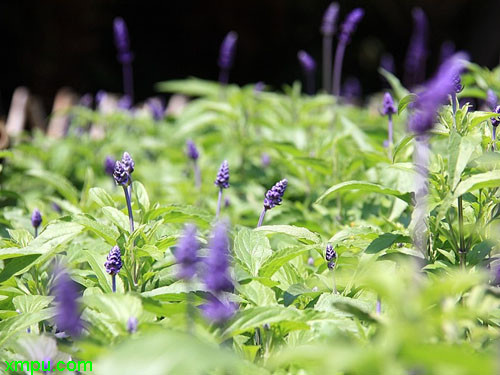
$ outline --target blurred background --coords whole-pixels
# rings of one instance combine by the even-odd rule
[[[116,59],[112,25],[114,16],[122,16],[128,25],[132,49],[135,53],[134,74],[137,102],[153,95],[155,82],[192,76],[215,80],[218,76],[217,58],[220,44],[228,30],[236,30],[239,35],[235,65],[230,80],[239,84],[261,81],[278,89],[301,78],[301,70],[297,60],[297,50],[303,49],[310,53],[318,63],[318,84],[321,59],[321,36],[319,30],[323,13],[329,4],[330,0],[218,0],[214,1],[188,0],[176,1],[154,0],[2,0],[0,4],[0,34],[3,56],[0,68],[0,115],[5,115],[8,110],[13,90],[23,84],[41,98],[45,107],[50,109],[55,93],[63,86],[68,86],[82,94],[88,92],[95,94],[100,89],[115,92],[122,92],[122,69]],[[361,5],[367,12],[347,50],[344,68],[344,77],[353,76],[360,80],[364,95],[381,89],[382,82],[377,71],[382,53],[386,52],[394,55],[396,74],[402,76],[405,56],[412,29],[411,9],[419,5],[428,16],[430,24],[428,74],[432,73],[438,61],[441,46],[444,41],[453,41],[458,49],[467,50],[473,62],[490,67],[498,65],[500,49],[499,0],[340,0],[340,21],[353,8]]]

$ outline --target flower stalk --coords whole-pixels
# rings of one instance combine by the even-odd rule
[[[332,53],[333,37],[335,33],[336,29],[336,22],[338,14],[339,9],[339,5],[336,3],[331,3],[327,9],[324,14],[323,21],[321,27],[321,32],[323,35],[323,53],[322,68],[323,72],[322,76],[323,80],[323,88],[325,92],[331,94],[331,84],[332,62]]]

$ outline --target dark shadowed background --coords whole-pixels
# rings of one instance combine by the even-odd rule
[[[94,93],[100,89],[121,92],[121,69],[116,60],[116,51],[113,43],[112,24],[114,16],[122,16],[128,24],[132,49],[135,53],[134,70],[137,101],[154,94],[154,84],[159,81],[194,76],[207,79],[217,79],[218,69],[216,62],[220,43],[229,30],[237,30],[239,37],[235,65],[230,80],[240,84],[263,81],[277,88],[300,78],[301,73],[296,56],[298,49],[307,50],[320,64],[321,56],[321,37],[319,31],[321,17],[330,0],[219,0],[215,1],[123,0],[8,0],[0,2],[0,33],[3,56],[0,71],[1,115],[6,113],[14,87],[25,85],[42,98],[46,107],[50,108],[54,94],[62,86],[69,86],[81,93],[89,92]],[[411,8],[420,5],[427,14],[430,22],[430,30],[428,72],[432,72],[438,60],[440,45],[447,40],[453,40],[457,47],[470,53],[474,62],[491,67],[498,65],[500,48],[499,0],[340,0],[341,17],[358,5],[366,9],[366,13],[347,51],[344,69],[344,77],[351,75],[361,79],[364,94],[379,90],[381,81],[377,71],[381,53],[389,52],[395,56],[397,75],[402,75],[405,54],[412,27]]]

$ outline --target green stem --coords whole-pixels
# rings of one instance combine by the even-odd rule
[[[465,247],[464,234],[463,213],[463,200],[461,195],[458,199],[458,209],[459,231],[459,240],[460,242],[459,249],[460,265],[464,268],[465,268],[466,262],[466,255],[467,251]]]

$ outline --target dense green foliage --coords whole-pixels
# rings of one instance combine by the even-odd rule
[[[92,360],[95,374],[385,374],[492,374],[496,372],[500,317],[500,290],[491,284],[497,264],[500,169],[500,154],[491,151],[491,113],[458,108],[455,128],[450,104],[443,108],[431,139],[429,253],[419,254],[412,245],[411,236],[415,171],[412,162],[414,139],[406,130],[407,106],[414,97],[386,72],[401,112],[395,116],[395,146],[389,150],[382,145],[387,136],[387,119],[379,114],[381,95],[374,96],[365,108],[335,103],[331,95],[301,96],[299,85],[285,88],[284,93],[254,92],[253,86],[221,88],[215,83],[192,79],[159,84],[159,91],[182,93],[195,97],[180,114],[155,123],[147,113],[119,111],[106,115],[75,107],[70,132],[64,140],[53,140],[40,133],[24,136],[10,150],[2,152],[0,234],[0,369],[6,369],[3,360],[40,360],[45,350],[57,340],[58,357]],[[217,189],[212,182],[223,159],[229,160],[232,186],[223,193],[230,200],[220,214],[231,221],[232,274],[237,288],[227,296],[240,305],[237,314],[222,327],[211,324],[195,312],[193,334],[187,334],[188,300],[199,306],[207,296],[200,279],[188,285],[177,279],[173,251],[185,223],[195,223],[200,230],[200,240],[205,248],[215,219]],[[55,264],[66,264],[73,279],[81,286],[86,333],[78,340],[55,338],[53,322],[52,271]],[[136,162],[131,200],[137,229],[130,234],[124,195],[102,168],[106,155],[118,157],[127,150]],[[471,66],[462,96],[484,98],[486,88],[500,90],[498,73]],[[290,181],[282,205],[268,212],[263,226],[255,229],[266,190],[283,177]],[[117,294],[111,293],[111,279],[103,267],[107,252],[117,243],[124,251],[124,267],[118,276]],[[201,189],[195,187],[192,167],[185,153],[186,139],[193,139],[200,150]],[[29,217],[35,206],[44,214],[43,229],[34,240]],[[103,140],[94,140],[78,129],[102,123],[107,134]],[[339,256],[334,270],[329,270],[324,259],[326,243],[331,243]],[[130,253],[135,252],[140,268],[137,286],[132,282]],[[463,197],[464,229],[459,230],[456,198]],[[467,252],[465,267],[459,267],[460,236],[464,237]],[[137,316],[140,328],[133,334],[127,333],[127,320]],[[270,166],[261,166],[262,153],[270,155]],[[376,313],[377,298],[381,300],[382,312]],[[54,211],[54,202],[63,212]]]

